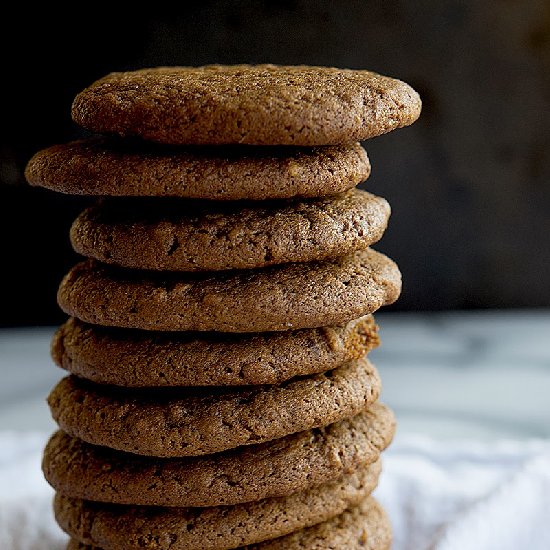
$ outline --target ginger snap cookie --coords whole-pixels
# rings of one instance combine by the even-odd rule
[[[401,288],[401,275],[395,263],[385,256],[368,248],[340,258],[316,262],[287,264],[259,269],[211,274],[199,274],[148,272],[126,270],[89,260],[76,265],[63,279],[58,292],[58,304],[67,314],[93,324],[161,331],[186,331],[257,332],[323,327],[344,323],[375,311],[383,305],[392,303],[398,298]]]
[[[341,514],[329,520],[295,532],[291,534],[256,544],[234,547],[243,550],[344,550],[390,550],[392,539],[391,527],[387,516],[381,506],[372,497],[368,497],[357,506],[352,507]],[[100,549],[98,546],[88,545],[72,539],[67,546],[67,550],[111,550],[111,548]],[[158,548],[170,548],[167,546],[162,546]]]
[[[76,123],[93,132],[127,137],[136,136],[149,141],[170,144],[214,145],[219,144],[280,145],[308,146],[338,144],[364,140],[413,123],[420,114],[421,102],[417,93],[404,82],[368,71],[304,66],[246,65],[225,66],[213,65],[202,67],[163,67],[110,74],[94,83],[76,96],[72,108],[72,116]]]
[[[164,457],[194,456],[214,453],[244,445],[256,444],[313,428],[325,426],[356,415],[378,399],[381,387],[377,370],[365,359],[348,362],[335,370],[290,380],[279,385],[257,386],[235,389],[215,388],[202,389],[168,388],[137,390],[94,384],[71,375],[60,381],[50,394],[48,401],[53,418],[66,433],[90,443],[141,455]]]
[[[368,315],[339,326],[261,334],[181,333],[164,333],[93,326],[72,318],[59,328],[53,339],[51,349],[54,362],[64,369],[79,376],[99,383],[132,387],[181,386],[222,386],[276,384],[294,377],[332,370],[348,361],[361,358],[379,344],[378,328],[372,316]]]
[[[56,519],[62,529],[76,540],[108,550],[119,550],[123,548],[148,548],[153,540],[157,550],[183,550],[200,548],[204,550],[223,550],[260,542],[282,536],[327,520],[362,502],[376,487],[380,471],[380,460],[368,466],[361,468],[334,481],[285,497],[271,498],[239,505],[201,508],[176,508],[116,505],[86,501],[57,494],[54,505]]]
[[[308,148],[268,147],[246,147],[174,148],[100,137],[93,137],[88,139],[50,147],[35,154],[28,164],[24,174],[31,185],[44,187],[59,192],[81,195],[104,196],[171,197],[224,200],[260,200],[326,196],[343,192],[356,186],[369,177],[371,169],[366,152],[358,143],[348,143],[344,145]]]
[[[391,442],[395,428],[394,414],[382,404],[376,403],[358,415],[328,426],[298,433],[265,443],[242,447],[213,455],[179,458],[161,458],[141,456],[92,445],[59,431],[54,434],[47,445],[43,461],[43,472],[48,481],[59,493],[72,498],[120,504],[160,506],[201,507],[239,504],[274,497],[286,496],[339,478],[377,460],[382,452]]]
[[[265,205],[239,205],[224,203],[198,203],[183,201],[117,199],[103,202],[84,211],[74,222],[71,229],[71,240],[74,250],[83,255],[107,263],[135,269],[171,271],[209,271],[257,268],[275,264],[321,260],[345,255],[357,250],[363,250],[380,239],[385,231],[390,213],[389,204],[383,199],[361,190],[355,190],[329,198],[288,202],[275,202]]]

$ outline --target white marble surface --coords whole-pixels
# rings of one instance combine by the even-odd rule
[[[383,380],[384,398],[396,411],[401,431],[405,433],[419,432],[442,438],[550,438],[550,312],[541,310],[537,312],[518,311],[508,312],[476,312],[444,314],[406,314],[379,316],[382,338],[382,347],[371,355],[380,371]]]
[[[444,439],[550,438],[550,311],[528,312],[524,311],[502,312],[485,312],[408,314],[381,314],[376,317],[381,327],[382,346],[371,355],[381,374],[384,387],[383,398],[398,414],[400,435],[420,433]],[[44,399],[49,390],[63,374],[49,359],[49,343],[53,328],[5,329],[0,331],[0,430],[54,430]]]

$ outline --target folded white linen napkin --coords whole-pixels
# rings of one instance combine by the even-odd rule
[[[437,441],[423,437],[399,436],[384,456],[384,472],[376,495],[389,512],[394,528],[394,550],[509,550],[522,547],[531,550],[548,550],[550,546],[550,441],[506,441],[486,443],[462,441]],[[55,524],[51,510],[52,491],[43,479],[40,470],[41,451],[47,436],[41,433],[0,432],[0,550],[62,550],[67,540]]]

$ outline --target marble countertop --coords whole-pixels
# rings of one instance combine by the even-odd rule
[[[439,438],[457,439],[550,438],[550,310],[533,311],[433,313],[409,314],[382,313],[376,316],[381,328],[382,346],[370,355],[380,371],[383,382],[383,399],[397,412],[400,434],[422,433]],[[64,373],[53,365],[49,357],[49,342],[54,328],[0,329],[0,430],[54,430],[45,402],[45,395]]]

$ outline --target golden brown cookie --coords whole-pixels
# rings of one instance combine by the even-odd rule
[[[36,153],[27,165],[25,176],[30,184],[69,194],[103,196],[177,197],[199,199],[232,200],[256,200],[327,196],[343,192],[354,187],[369,177],[371,168],[366,152],[358,143],[314,148],[266,147],[248,147],[172,148],[133,141],[94,137],[88,139],[50,147]]]
[[[386,228],[390,213],[388,201],[361,190],[354,190],[333,197],[313,200],[274,202],[260,205],[202,202],[131,199],[109,200],[87,209],[76,219],[71,228],[71,240],[74,250],[83,255],[107,263],[135,269],[190,272],[256,268],[285,263],[328,259],[345,255],[357,250],[364,250],[381,238]]]
[[[202,508],[175,508],[113,505],[73,499],[57,493],[54,506],[56,519],[62,529],[75,539],[87,544],[96,545],[108,550],[151,548],[159,550],[224,550],[280,537],[330,519],[364,500],[376,487],[380,471],[380,460],[336,480],[287,497],[271,498],[239,505]]]
[[[420,114],[421,102],[417,93],[404,82],[364,70],[351,70],[323,67],[258,65],[243,65],[227,66],[214,65],[203,67],[165,67],[110,74],[94,83],[75,97],[72,110],[73,121],[96,133],[136,136],[159,143],[208,145],[219,144],[281,145],[308,146],[338,144],[364,140],[413,123]]]
[[[368,497],[362,503],[327,521],[295,532],[289,535],[257,544],[238,547],[243,550],[390,550],[392,539],[391,526],[387,516],[382,508],[372,497]],[[96,546],[90,546],[79,542],[73,539],[68,543],[67,550],[103,550]]]
[[[52,357],[57,365],[78,376],[100,383],[130,387],[187,386],[231,386],[277,384],[294,377],[332,370],[348,361],[361,358],[379,344],[378,328],[372,316],[368,315],[339,326],[270,333],[245,335],[213,333],[164,333],[93,326],[72,318],[57,330],[52,343]]]
[[[176,274],[125,270],[88,260],[77,265],[66,275],[58,290],[58,303],[67,314],[93,324],[150,330],[180,331],[259,332],[321,327],[340,324],[373,312],[383,305],[393,303],[399,295],[401,288],[401,275],[395,263],[382,254],[369,249],[333,260],[277,266],[217,274]]]
[[[43,467],[45,477],[56,490],[66,496],[94,501],[138,505],[194,507],[229,505],[288,495],[335,480],[365,465],[375,462],[391,441],[395,428],[394,415],[384,406],[377,403],[357,416],[323,428],[317,428],[268,442],[205,456],[167,459],[140,456],[91,445],[67,435],[60,431],[53,435],[45,449]]]
[[[89,443],[141,455],[164,457],[197,456],[264,442],[309,429],[325,426],[356,415],[378,399],[381,387],[377,370],[365,359],[348,362],[332,371],[294,379],[278,385],[250,386],[243,388],[189,388],[168,388],[136,390],[95,384],[70,375],[60,381],[50,394],[48,401],[53,418],[62,430]]]

